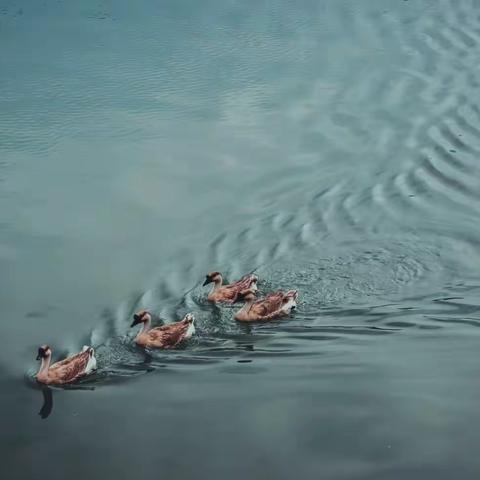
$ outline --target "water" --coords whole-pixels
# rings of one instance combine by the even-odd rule
[[[480,105],[477,99],[479,83],[480,2],[474,1],[245,1],[83,2],[0,2],[0,336],[1,477],[11,479],[48,478],[209,478],[442,479],[478,477],[480,338]],[[219,269],[231,279],[256,268],[262,292],[281,287],[300,290],[300,305],[293,317],[268,324],[240,325],[233,322],[234,309],[208,306],[201,283],[206,272]],[[58,358],[91,343],[96,347],[100,369],[96,375],[69,389],[41,389],[33,381],[37,345],[49,342]],[[180,350],[146,353],[132,346],[131,312],[146,306],[168,322],[195,311],[198,335]]]

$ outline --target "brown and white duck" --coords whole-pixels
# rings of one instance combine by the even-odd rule
[[[220,272],[215,272],[207,273],[203,286],[213,283],[213,287],[207,297],[209,301],[217,303],[235,303],[238,299],[239,293],[245,290],[250,289],[254,291],[258,289],[257,285],[258,277],[253,274],[246,275],[239,280],[230,284],[223,285],[223,278]]]
[[[297,306],[296,301],[298,297],[298,293],[295,289],[285,292],[279,291],[268,294],[265,298],[256,300],[255,291],[249,290],[241,292],[240,297],[244,299],[245,304],[235,315],[235,319],[239,321],[246,322],[266,320],[270,320],[288,315]]]
[[[134,319],[131,325],[133,327],[138,324],[142,324],[142,328],[136,336],[135,341],[139,346],[147,348],[155,348],[170,349],[176,347],[183,341],[189,338],[195,333],[194,316],[190,313],[186,315],[182,321],[154,328],[151,327],[152,317],[148,311],[142,310],[133,316]]]
[[[63,360],[50,365],[52,352],[51,348],[47,345],[43,345],[38,350],[37,360],[41,360],[41,365],[36,377],[38,382],[49,385],[59,385],[71,383],[87,375],[96,370],[97,366],[94,350],[92,347],[84,346],[81,352],[67,358]]]

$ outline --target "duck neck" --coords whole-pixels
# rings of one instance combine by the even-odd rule
[[[212,293],[219,289],[222,285],[223,283],[223,279],[221,275],[217,275],[219,276],[215,277],[214,284],[211,291]]]
[[[37,374],[37,378],[41,380],[47,378],[48,376],[48,371],[50,366],[51,356],[47,356],[49,357],[43,358],[41,360],[41,365]]]
[[[151,328],[151,318],[148,318],[143,324],[141,330],[138,332],[137,337],[137,338],[149,331]]]
[[[248,312],[253,304],[255,300],[251,299],[253,300],[250,300],[246,301],[242,308],[239,310],[239,314],[241,312]]]

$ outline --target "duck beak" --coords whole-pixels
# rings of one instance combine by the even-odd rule
[[[41,356],[39,355],[37,355],[36,359],[37,361],[41,360]]]
[[[207,276],[202,286],[205,286],[211,283],[212,283],[212,279],[208,277]]]
[[[139,315],[135,314],[134,315],[133,317],[134,319],[132,323],[130,328],[134,327],[135,326],[140,323],[141,323],[141,319]]]

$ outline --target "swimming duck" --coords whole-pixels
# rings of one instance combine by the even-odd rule
[[[142,310],[133,316],[134,319],[130,327],[143,323],[143,327],[136,336],[135,341],[139,346],[150,348],[159,348],[168,349],[173,348],[180,344],[183,340],[190,338],[195,332],[194,317],[191,313],[187,314],[182,321],[158,327],[151,328],[152,316],[148,311]]]
[[[50,365],[52,352],[51,348],[47,345],[43,345],[38,350],[37,360],[41,360],[41,365],[36,377],[38,382],[49,385],[54,384],[58,385],[71,383],[87,375],[96,370],[97,366],[94,350],[92,347],[84,346],[81,352],[67,358],[63,360]]]
[[[235,315],[235,320],[246,322],[264,320],[270,320],[290,314],[291,310],[296,307],[296,301],[298,297],[298,293],[295,289],[285,292],[279,291],[268,294],[265,298],[257,300],[255,292],[250,289],[245,291],[241,292],[240,297],[244,299],[245,304]]]
[[[223,285],[223,278],[220,272],[212,272],[207,274],[203,286],[214,283],[213,287],[207,297],[208,300],[212,302],[235,303],[237,300],[240,292],[249,289],[254,291],[258,290],[257,284],[258,278],[256,275],[250,274],[246,275],[239,280],[227,285]]]

